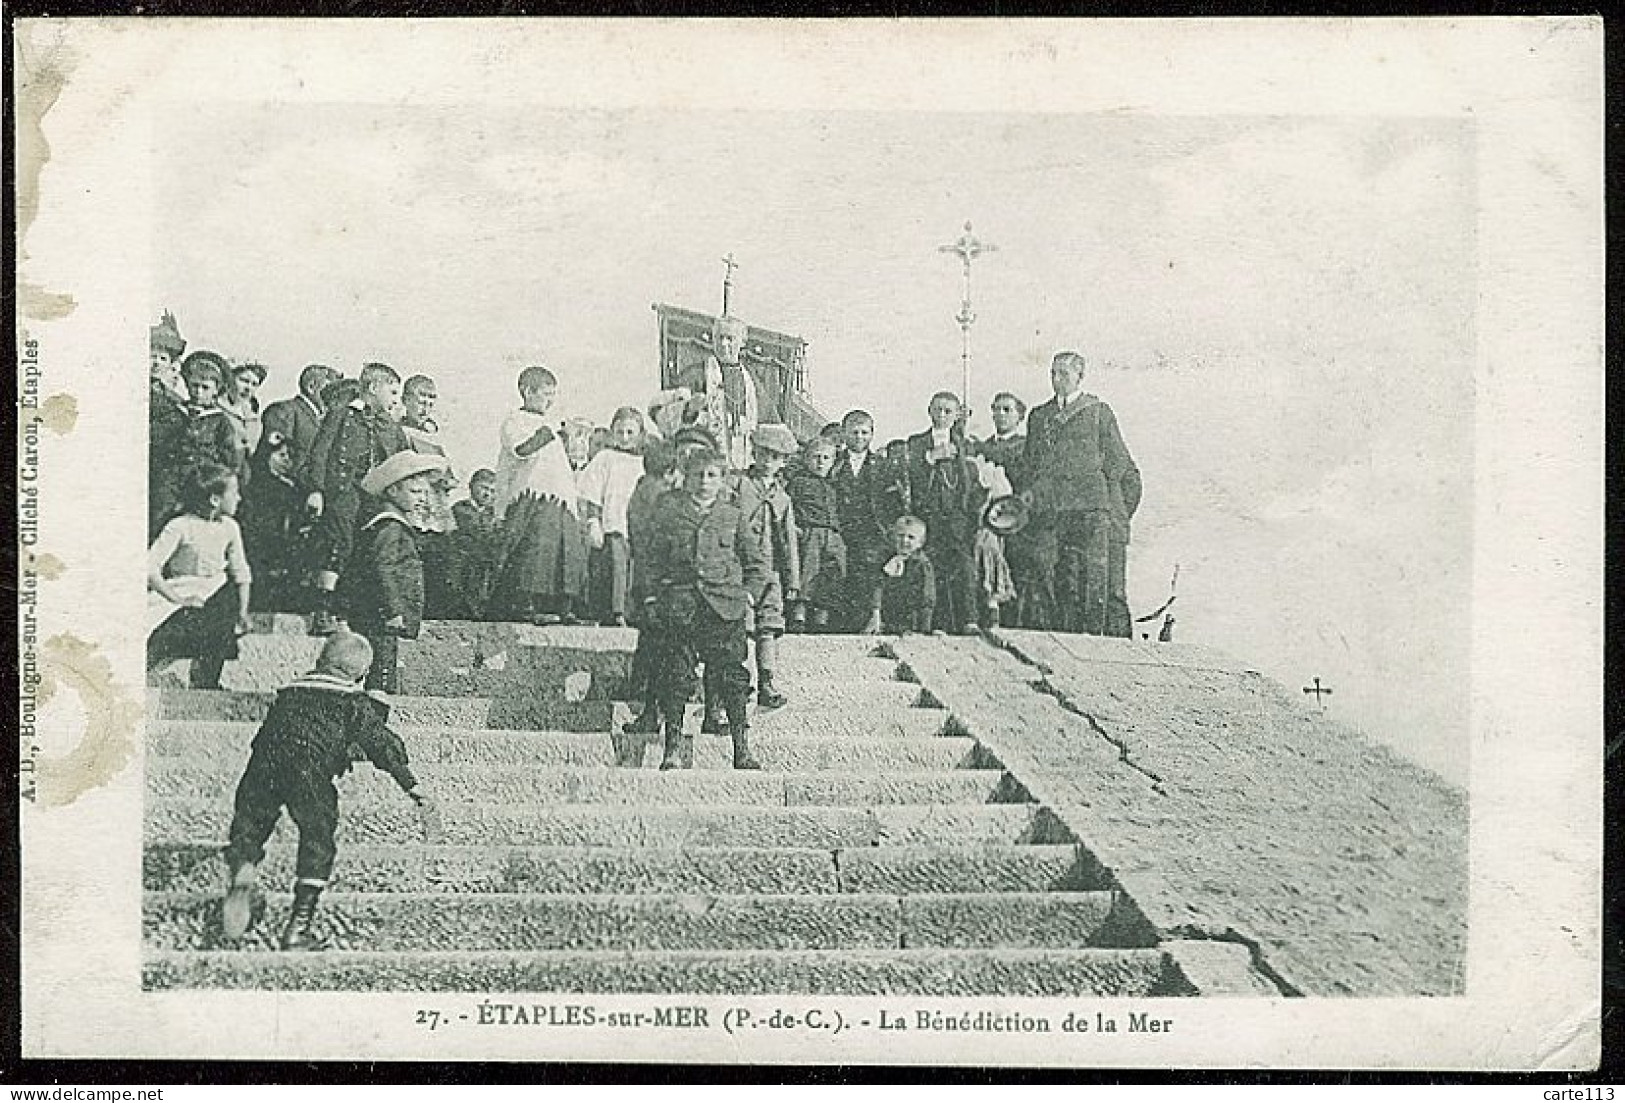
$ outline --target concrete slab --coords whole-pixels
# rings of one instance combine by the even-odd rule
[[[869,951],[838,950],[759,952],[649,952],[323,953],[295,954],[152,952],[145,959],[142,984],[149,989],[224,988],[347,991],[575,992],[624,993],[993,996],[1154,996],[1164,992],[1167,966],[1160,950],[987,951],[905,950]]]
[[[789,848],[504,847],[489,845],[358,844],[344,847],[334,874],[333,889],[341,892],[540,893],[680,894],[685,893],[773,893],[803,895],[838,892],[834,852],[827,849]],[[219,894],[225,884],[226,871],[218,845],[179,843],[147,846],[144,861],[144,885],[147,890]],[[294,847],[280,842],[269,847],[260,871],[260,884],[275,889],[290,886],[294,878]]]
[[[1454,995],[1463,989],[1467,888],[1467,812],[1465,795],[1441,779],[1305,707],[1285,690],[1254,674],[1197,663],[1096,661],[1105,652],[1141,656],[1147,647],[1123,642],[1025,636],[1019,642],[1023,656],[1043,660],[1039,686],[1010,680],[997,650],[986,642],[913,637],[897,642],[896,653],[971,733],[1110,870],[1149,922],[1168,939],[1188,935],[1244,941],[1258,947],[1260,961],[1291,989],[1315,995]]]
[[[829,894],[810,896],[647,895],[595,896],[518,893],[449,895],[328,892],[323,898],[317,926],[333,950],[407,951],[706,950],[798,950],[898,948],[900,908],[896,897]],[[219,947],[219,896],[147,893],[143,909],[144,942],[150,950],[211,949]],[[291,912],[291,894],[275,893],[267,901],[267,915],[237,949],[275,952],[281,921]]]
[[[935,845],[840,850],[836,856],[841,891],[911,894],[972,892],[1064,892],[1104,888],[1107,882],[1098,867],[1073,844],[994,846],[975,848],[954,846],[952,840],[943,840]]]
[[[764,737],[752,746],[767,771],[784,773],[820,770],[940,770],[980,764],[974,739],[951,736],[919,738]],[[398,727],[415,765],[434,763],[531,766],[572,765],[615,765],[615,747],[608,734],[421,728]],[[257,724],[216,722],[161,722],[148,727],[147,754],[227,762],[238,770],[245,763]],[[695,766],[702,770],[731,770],[731,746],[725,737],[695,736]],[[645,769],[659,762],[659,752],[652,747],[646,749]]]
[[[426,765],[415,770],[420,783],[440,801],[452,803],[664,805],[785,805],[867,806],[877,804],[987,804],[999,797],[1006,774],[997,770],[914,771],[882,774],[830,771],[821,773],[787,774],[750,771],[663,771],[604,767]],[[154,759],[147,772],[148,800],[230,799],[240,774],[234,765],[219,760],[199,762],[169,757]],[[338,781],[345,807],[397,804],[402,794],[391,777],[363,763]]]
[[[441,809],[445,843],[457,845],[523,846],[782,847],[831,849],[880,845],[914,845],[952,838],[958,845],[1010,844],[1033,840],[1036,833],[1032,805],[985,805],[922,808],[904,805],[849,808],[805,806],[796,808],[740,807],[444,804]],[[171,800],[148,806],[145,825],[147,843],[204,843],[225,840],[232,813],[229,799]],[[337,837],[340,843],[407,843],[423,841],[417,810],[404,797],[394,806],[379,805],[343,807]],[[272,837],[282,842],[295,841],[298,832],[285,817]]]

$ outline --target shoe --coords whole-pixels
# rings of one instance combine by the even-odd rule
[[[731,733],[733,748],[733,768],[740,770],[760,770],[764,767],[751,755],[748,745],[748,727],[740,726],[734,728]]]
[[[222,908],[222,937],[225,942],[234,943],[242,938],[252,924],[254,905],[257,887],[257,867],[252,863],[242,863],[234,868],[230,876],[228,890]]]
[[[701,727],[701,733],[708,735],[722,735],[727,733],[728,729],[725,714],[719,709],[713,709],[705,712]]]
[[[300,882],[295,885],[295,893],[292,912],[281,937],[280,946],[281,950],[315,950],[325,948],[325,941],[313,930],[316,910],[323,886]]]
[[[624,627],[628,624],[625,616],[620,614],[616,614],[601,620],[601,626],[612,627]]]
[[[339,629],[338,619],[328,610],[319,610],[313,614],[309,634],[313,636],[327,636],[335,634]]]
[[[658,709],[652,706],[647,706],[637,717],[622,726],[622,733],[630,735],[651,735],[659,733],[661,723]]]
[[[757,695],[757,704],[759,708],[768,710],[780,708],[788,703],[788,699],[774,687],[771,679],[763,676]]]
[[[543,627],[556,626],[561,624],[561,617],[556,614],[546,613],[532,614],[529,618],[530,623],[534,626]]]

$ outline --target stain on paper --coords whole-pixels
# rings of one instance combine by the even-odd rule
[[[39,321],[53,321],[68,316],[77,305],[71,294],[47,290],[26,278],[28,256],[26,238],[39,209],[40,179],[51,158],[51,148],[45,134],[43,120],[57,102],[75,66],[76,58],[58,41],[48,40],[55,30],[43,28],[33,33],[20,33],[16,42],[15,119],[15,193],[19,262],[18,305],[21,315]]]
[[[54,807],[69,805],[86,793],[106,785],[127,767],[135,753],[134,733],[142,715],[142,704],[114,681],[110,664],[97,646],[68,632],[51,637],[43,644],[38,701],[41,708],[63,690],[77,694],[86,718],[85,728],[73,750],[59,757],[40,757],[37,764],[38,797],[41,804]]]
[[[58,579],[66,572],[66,564],[56,556],[50,553],[41,553],[30,556],[30,566],[39,577],[46,581],[53,581]]]
[[[71,433],[77,421],[78,413],[77,399],[74,395],[66,393],[57,393],[46,398],[40,405],[37,418],[45,427],[60,435]]]

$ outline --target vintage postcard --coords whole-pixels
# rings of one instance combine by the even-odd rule
[[[1600,19],[952,21],[21,19],[15,23],[23,1053],[32,1057],[965,1064],[1005,1066],[1577,1070],[1599,1060],[1603,376],[1602,31]]]

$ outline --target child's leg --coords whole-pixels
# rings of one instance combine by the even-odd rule
[[[756,608],[754,623],[754,637],[756,644],[757,702],[760,707],[769,709],[781,707],[788,701],[774,684],[777,665],[778,641],[786,629],[782,586],[776,572],[770,579],[761,601]]]
[[[628,614],[628,593],[630,582],[630,554],[626,537],[619,533],[608,533],[605,538],[604,554],[608,578],[608,613],[613,622],[624,625]]]
[[[330,778],[307,776],[298,780],[289,793],[288,811],[299,830],[293,910],[283,934],[282,949],[318,948],[319,942],[312,929],[319,899],[330,878],[336,855],[335,836],[338,818],[337,795]]]
[[[388,694],[399,694],[398,647],[398,636],[387,630],[370,630],[364,634],[373,648],[373,662],[366,679],[366,688],[379,690]]]
[[[222,934],[229,943],[241,938],[251,924],[258,865],[264,860],[264,846],[273,833],[283,807],[275,773],[259,756],[252,756],[235,793],[233,814],[224,855],[228,870],[228,892],[222,907]]]
[[[733,766],[738,769],[761,769],[748,747],[747,705],[750,691],[750,677],[746,666],[747,646],[744,621],[725,621],[707,605],[701,605],[692,636],[697,640],[701,659],[715,676],[733,746]]]

